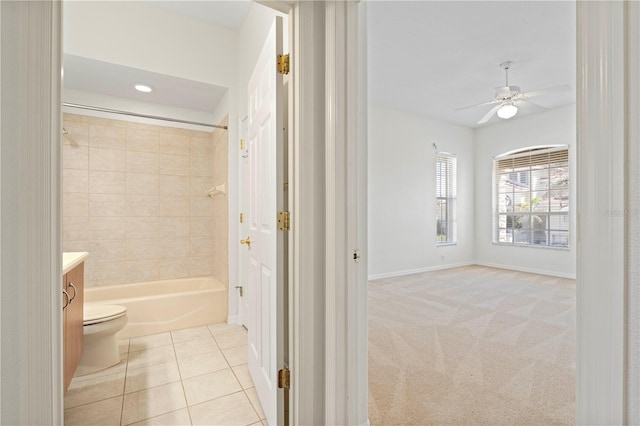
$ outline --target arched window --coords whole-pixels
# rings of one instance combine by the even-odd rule
[[[568,146],[549,146],[529,148],[501,155],[494,158],[494,177],[495,223],[494,242],[501,244],[545,247],[569,247],[569,163]]]

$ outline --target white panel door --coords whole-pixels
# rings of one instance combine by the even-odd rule
[[[248,91],[249,102],[248,115],[249,203],[248,219],[248,232],[251,242],[248,252],[249,263],[247,296],[249,301],[248,348],[249,370],[268,423],[274,425],[282,422],[282,414],[278,408],[278,398],[282,403],[282,395],[277,386],[277,370],[283,366],[283,335],[282,331],[283,317],[283,271],[282,264],[283,233],[277,229],[277,211],[283,207],[283,131],[282,98],[283,87],[282,76],[276,72],[277,55],[282,54],[282,19],[278,17],[274,21],[249,82]]]
[[[240,212],[241,216],[239,228],[242,239],[248,235],[248,224],[247,213],[249,209],[249,168],[247,138],[247,131],[248,117],[240,123],[241,135],[241,142],[239,163],[240,193]],[[247,247],[241,246],[239,250],[239,263],[238,285],[241,289],[235,288],[238,290],[238,304],[239,308],[238,313],[238,321],[248,329],[249,328],[248,317],[249,308],[248,285],[248,271],[249,265]]]

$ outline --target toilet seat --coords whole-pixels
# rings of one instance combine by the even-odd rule
[[[83,325],[85,326],[109,321],[120,317],[126,314],[126,307],[118,305],[105,305],[93,303],[85,303],[84,306]]]

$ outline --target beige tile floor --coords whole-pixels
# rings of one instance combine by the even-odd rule
[[[243,425],[267,425],[266,421],[247,367],[247,331],[242,326],[222,324],[217,324],[123,340],[119,342],[122,361],[114,367],[86,376],[74,377],[64,400],[65,412],[65,425],[194,425]]]

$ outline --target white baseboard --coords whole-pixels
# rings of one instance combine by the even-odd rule
[[[228,315],[227,322],[229,324],[240,324],[240,319],[239,315],[230,315],[229,317]]]
[[[369,281],[386,278],[390,278],[395,277],[420,273],[454,268],[473,265],[476,263],[474,262],[460,262],[462,263],[447,264],[409,270],[399,271],[388,273],[369,275],[368,278]]]
[[[401,276],[434,271],[474,265],[490,267],[494,268],[511,270],[538,274],[563,278],[576,279],[576,275],[566,273],[530,268],[526,268],[509,265],[505,265],[485,262],[472,262],[449,264],[409,270],[399,271],[388,273],[369,275],[367,280],[371,281],[380,279],[397,277]]]
[[[525,272],[538,274],[563,278],[576,279],[576,275],[572,274],[554,271],[544,270],[532,268],[527,268],[510,265],[505,265],[486,262],[475,262],[476,265],[502,269],[512,270],[521,272]]]

